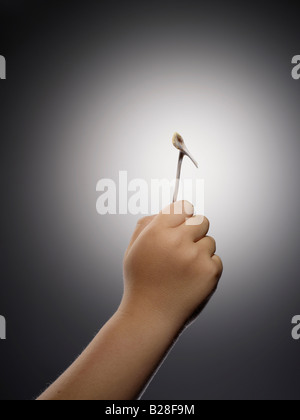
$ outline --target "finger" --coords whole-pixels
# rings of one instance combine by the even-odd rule
[[[142,232],[153,220],[157,215],[153,215],[151,216],[147,216],[143,218],[142,218],[138,221],[134,232],[131,238],[130,243],[128,248],[130,248]]]
[[[205,251],[208,252],[211,257],[213,257],[216,251],[216,243],[215,239],[209,236],[207,236],[205,237],[199,241],[198,242],[200,248]]]
[[[218,255],[214,255],[213,254],[212,259],[216,265],[218,271],[219,277],[221,277],[223,270],[223,263],[221,259]]]
[[[168,206],[159,214],[158,219],[163,224],[168,227],[176,227],[182,224],[189,218],[194,215],[194,206],[187,201],[179,201],[174,203],[173,203]]]
[[[190,239],[194,241],[195,242],[197,242],[206,236],[209,230],[209,225],[210,227],[209,221],[206,217],[198,215],[196,215],[186,220],[186,222],[180,227],[184,233],[185,235],[189,235]]]

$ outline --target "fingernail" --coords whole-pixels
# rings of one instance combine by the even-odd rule
[[[189,215],[193,215],[194,213],[194,207],[191,203],[187,201],[183,201],[183,209],[185,214]]]
[[[195,216],[187,219],[185,223],[187,225],[193,226],[197,226],[202,224],[204,220],[204,216],[198,215]]]

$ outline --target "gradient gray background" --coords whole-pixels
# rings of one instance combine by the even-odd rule
[[[193,1],[111,2],[106,7],[95,1],[0,1],[0,54],[7,56],[8,80],[0,83],[1,174],[1,268],[0,313],[7,318],[8,338],[0,343],[0,399],[33,399],[70,364],[117,308],[122,294],[122,259],[137,218],[133,216],[99,216],[96,212],[96,182],[103,177],[117,179],[119,170],[127,170],[130,178],[173,178],[177,156],[170,143],[173,131],[181,132],[200,165],[199,173],[189,164],[184,165],[184,176],[204,178],[206,185],[205,206],[225,269],[218,292],[198,320],[184,333],[144,395],[143,399],[299,399],[300,343],[291,339],[291,317],[300,313],[299,250],[299,118],[300,82],[291,78],[291,60],[300,50],[297,10],[285,4],[262,8],[261,3],[237,7],[234,3]]]

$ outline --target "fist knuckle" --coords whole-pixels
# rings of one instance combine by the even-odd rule
[[[203,223],[207,226],[208,230],[210,226],[210,222],[208,218],[204,216],[204,218]]]
[[[219,279],[220,275],[220,269],[218,265],[214,262],[212,262],[211,267],[211,275],[212,279],[217,280]]]
[[[214,280],[219,278],[220,274],[218,266],[215,262],[210,259],[209,261],[203,262],[199,268],[202,274],[204,274],[208,282],[211,282],[211,280]]]
[[[209,240],[210,244],[212,247],[216,247],[216,241],[213,237],[209,236],[205,237]]]

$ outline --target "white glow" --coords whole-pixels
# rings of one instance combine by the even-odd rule
[[[120,51],[117,57],[122,64],[118,66],[112,60],[106,71],[100,56],[80,90],[70,82],[65,87],[64,101],[69,113],[64,116],[64,123],[51,135],[59,135],[63,140],[57,152],[56,171],[57,182],[72,234],[78,236],[78,241],[84,241],[87,257],[96,268],[100,253],[113,270],[117,260],[116,285],[120,283],[122,257],[138,217],[131,216],[99,216],[95,209],[96,198],[95,185],[100,178],[111,178],[117,182],[119,171],[127,171],[129,179],[142,178],[150,185],[151,179],[171,179],[175,178],[178,153],[171,142],[174,131],[181,133],[199,165],[198,171],[188,159],[183,163],[182,178],[205,179],[205,213],[211,222],[211,234],[216,237],[219,253],[223,258],[228,281],[234,284],[242,278],[244,271],[255,268],[273,253],[269,242],[276,244],[276,238],[284,232],[284,205],[294,199],[295,192],[288,187],[290,177],[299,177],[298,165],[294,149],[297,136],[296,128],[289,124],[291,120],[289,108],[285,106],[285,94],[269,76],[261,56],[261,68],[251,68],[250,64],[240,61],[239,49],[223,52],[213,45],[201,49],[201,54],[193,50],[181,51],[179,61],[177,51],[164,52],[157,50],[138,51],[136,44],[126,56]],[[289,172],[280,172],[283,162],[288,159]],[[227,285],[224,293],[233,294],[232,289]],[[262,233],[258,247],[256,237]],[[201,213],[201,209],[196,208],[196,213]],[[226,267],[236,272],[231,274]]]

